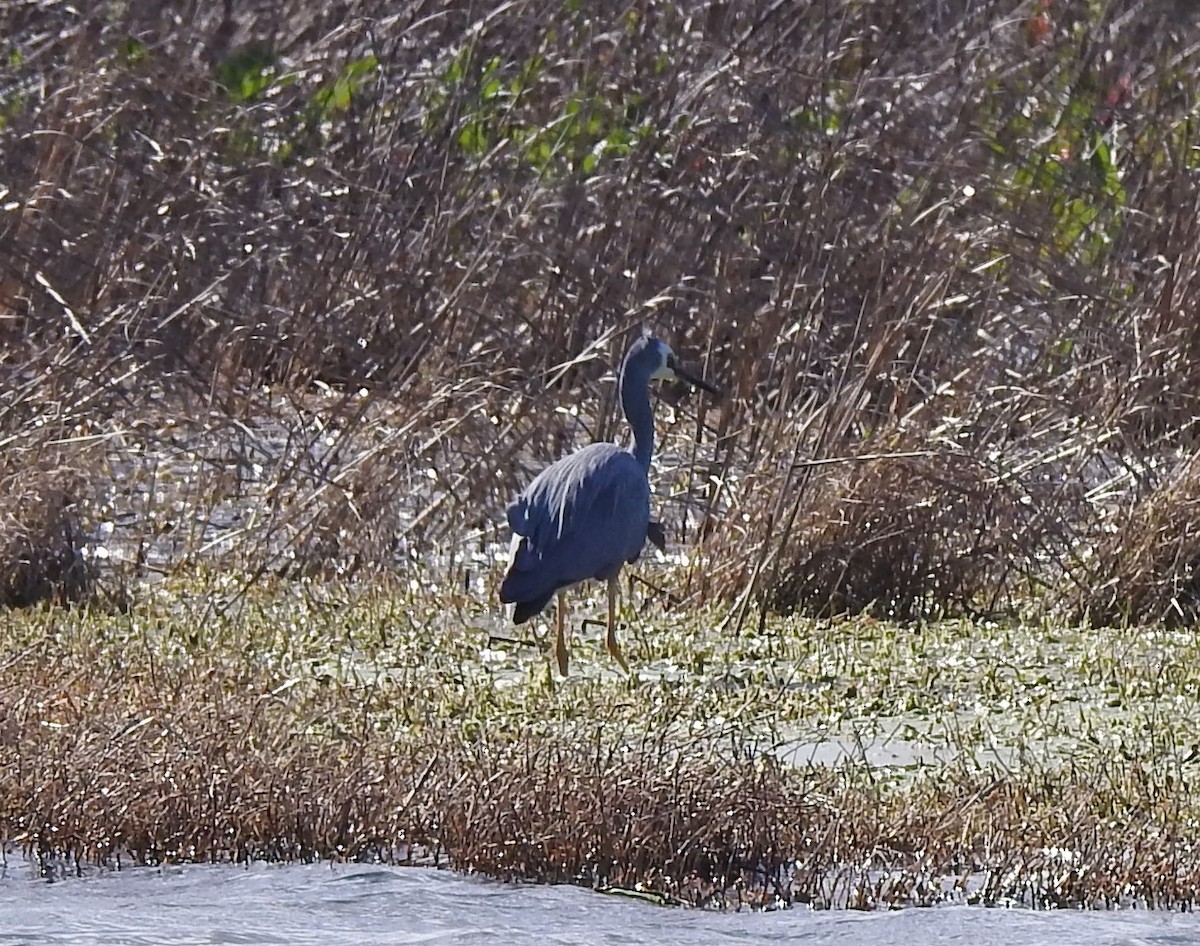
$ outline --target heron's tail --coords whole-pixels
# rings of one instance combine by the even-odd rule
[[[558,585],[551,583],[547,588],[547,580],[537,567],[538,560],[529,553],[527,538],[514,535],[509,568],[498,592],[501,603],[515,603],[514,623],[523,623],[542,611],[554,595]]]
[[[523,623],[542,611],[550,601],[555,592],[555,588],[545,589],[544,582],[528,572],[523,572],[514,567],[507,574],[500,588],[499,596],[502,603],[516,603],[513,618],[515,624]]]
[[[554,590],[539,597],[524,601],[517,602],[514,610],[513,619],[514,624],[521,624],[538,614],[547,606],[554,595]]]

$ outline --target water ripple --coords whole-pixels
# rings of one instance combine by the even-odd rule
[[[41,946],[233,944],[319,944],[323,946],[371,946],[375,944],[449,944],[456,946],[527,943],[543,946],[678,944],[738,944],[800,943],[815,946],[945,944],[975,946],[1177,946],[1200,942],[1200,919],[1193,915],[1129,911],[1109,913],[1041,912],[951,906],[869,914],[796,910],[756,915],[663,908],[633,900],[601,896],[578,888],[504,885],[434,870],[346,865],[221,867],[193,866],[111,872],[51,882],[38,879],[31,866],[11,863],[0,876],[0,946],[37,942]]]

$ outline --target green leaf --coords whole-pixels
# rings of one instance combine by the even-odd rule
[[[148,49],[143,43],[132,37],[127,37],[120,47],[119,60],[126,65],[138,65],[147,59],[149,55]]]
[[[248,104],[258,99],[272,84],[276,75],[276,58],[274,52],[264,44],[252,44],[237,50],[217,65],[217,82],[230,99],[239,104]]]
[[[334,112],[349,110],[354,96],[361,88],[378,70],[378,59],[373,55],[368,55],[346,65],[334,80],[325,84],[314,93],[311,103],[321,119],[328,120]]]
[[[460,132],[457,139],[459,147],[471,155],[478,156],[486,152],[489,146],[488,137],[482,122],[475,121],[467,124]]]

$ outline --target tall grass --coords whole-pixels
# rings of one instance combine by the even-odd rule
[[[698,545],[681,587],[694,598],[728,597],[741,620],[763,608],[901,615],[1005,609],[1030,599],[1102,621],[1193,619],[1200,604],[1190,465],[1198,384],[1193,293],[1200,251],[1197,17],[1186,2],[1020,3],[1003,0],[927,0],[899,6],[833,2],[401,4],[353,0],[332,11],[298,0],[253,5],[176,3],[95,8],[27,1],[0,9],[0,428],[5,476],[73,470],[71,551],[94,553],[99,534],[137,568],[169,569],[212,556],[261,572],[361,574],[435,552],[455,568],[497,535],[502,504],[538,465],[584,439],[620,434],[607,372],[634,331],[653,328],[728,389],[720,405],[670,395],[660,492],[670,532]]]

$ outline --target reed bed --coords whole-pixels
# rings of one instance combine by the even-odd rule
[[[32,0],[0,10],[5,53],[0,73],[0,306],[3,446],[24,479],[71,467],[73,514],[90,540],[112,528],[101,571],[169,570],[201,559],[259,574],[369,574],[407,568],[431,548],[485,547],[499,537],[502,504],[538,465],[583,440],[620,435],[609,372],[633,331],[654,329],[726,387],[720,404],[670,394],[660,492],[672,534],[698,544],[681,594],[742,601],[741,610],[863,611],[902,617],[1012,609],[1029,599],[1108,622],[1150,620],[1192,611],[1190,505],[1169,502],[1193,442],[1195,333],[1189,302],[1199,251],[1195,121],[1197,20],[1189,4],[1127,0],[1091,7],[991,0],[914,3],[890,12],[851,3],[560,4],[541,0],[439,9],[356,0],[331,12],[303,0],[206,7],[183,3],[92,11]],[[1127,516],[1150,502],[1180,554],[1153,552]]]
[[[0,795],[6,835],[48,861],[424,856],[499,875],[636,886],[689,902],[875,906],[959,895],[988,902],[1192,904],[1193,763],[1156,707],[1165,687],[1190,716],[1186,639],[1200,605],[1194,467],[1200,192],[1200,17],[1183,0],[1115,0],[1102,4],[968,0],[565,4],[549,0],[441,5],[377,0],[85,5],[23,0],[0,8],[0,605],[76,605],[14,619],[0,654]],[[726,390],[719,402],[667,389],[660,398],[655,508],[676,554],[673,570],[642,569],[634,646],[659,690],[662,739],[629,721],[606,735],[589,714],[621,693],[601,676],[554,698],[531,686],[538,649],[478,613],[495,588],[505,503],[539,466],[584,441],[622,436],[611,373],[630,337],[652,329]],[[911,726],[962,752],[928,778],[881,779],[874,767],[792,768],[761,752],[762,726],[844,726],[851,706],[860,730]],[[333,620],[365,586],[395,602],[363,618],[377,638],[407,641],[384,675],[346,663],[366,644]],[[672,720],[734,719],[733,704],[755,723],[694,739]],[[956,702],[941,703],[943,680],[968,665],[988,668]],[[312,624],[329,638],[302,666],[287,642]],[[516,678],[490,676],[485,653],[517,648]],[[1099,710],[1072,729],[1063,691]],[[449,658],[427,702],[418,668]],[[290,597],[322,606],[298,617],[272,603]],[[261,608],[253,645],[234,622]],[[975,620],[967,631],[934,631],[948,615]],[[688,614],[686,645],[666,633]],[[1141,653],[1136,674],[1112,653]],[[999,735],[1007,753],[977,761]]]

